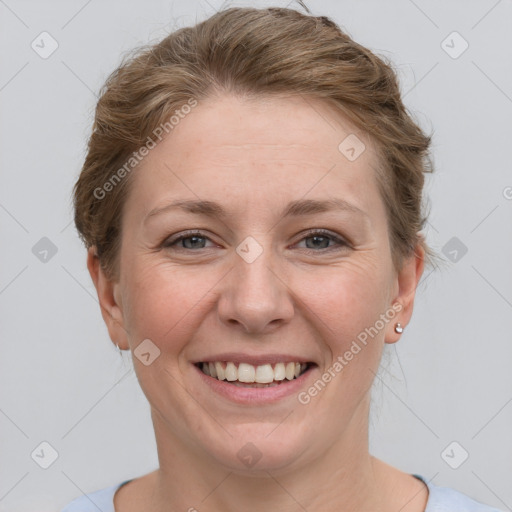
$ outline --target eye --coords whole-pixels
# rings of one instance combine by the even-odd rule
[[[162,245],[162,247],[169,248],[175,248],[178,250],[189,249],[194,250],[208,248],[205,247],[203,242],[207,240],[211,240],[200,232],[196,231],[190,231],[180,235],[177,237],[166,240]],[[180,246],[178,244],[181,242]]]
[[[327,251],[339,249],[350,246],[349,244],[339,237],[326,230],[317,230],[310,230],[299,242],[306,241],[306,244],[305,250],[315,252]],[[209,247],[205,246],[206,241],[212,242],[210,238],[206,236],[200,231],[189,231],[177,236],[165,240],[162,245],[163,248],[179,250],[193,250],[208,249]],[[334,243],[339,247],[328,245]],[[307,242],[310,239],[311,243]]]
[[[348,247],[348,243],[347,243],[342,239],[336,236],[325,230],[312,230],[305,235],[300,241],[306,241],[306,250],[311,250],[314,252],[320,252],[315,249],[323,250],[333,250],[338,249],[344,247]],[[327,245],[331,242],[335,242],[339,247],[330,247]],[[308,244],[307,240],[311,240],[311,243]]]

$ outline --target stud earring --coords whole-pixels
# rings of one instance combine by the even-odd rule
[[[400,335],[403,331],[403,328],[400,323],[396,323],[395,326],[395,332],[399,333]]]

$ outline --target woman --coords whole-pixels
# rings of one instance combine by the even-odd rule
[[[430,512],[436,510],[495,511],[456,491],[435,486],[420,475],[407,474],[370,455],[368,445],[369,395],[385,344],[396,343],[411,318],[416,287],[424,269],[435,257],[421,234],[425,221],[421,208],[424,173],[431,171],[428,151],[430,140],[406,113],[392,67],[348,37],[330,19],[304,15],[293,10],[232,8],[218,13],[194,27],[179,30],[122,65],[109,77],[99,101],[86,159],[75,189],[75,224],[88,249],[87,263],[112,341],[123,350],[131,350],[138,379],[151,407],[160,467],[152,473],[120,483],[73,501],[62,512],[100,508],[103,512],[266,510]]]

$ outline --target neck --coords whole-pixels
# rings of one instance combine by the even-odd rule
[[[305,510],[309,512],[378,510],[382,504],[384,485],[381,471],[376,471],[375,459],[368,452],[368,403],[362,403],[352,418],[343,434],[338,437],[336,442],[326,448],[324,452],[312,454],[307,448],[285,467],[272,467],[244,473],[224,466],[204,452],[200,452],[196,446],[184,444],[156,412],[152,413],[160,466],[156,473],[154,481],[152,511],[169,512],[174,510],[212,512],[243,510],[249,512],[260,512],[264,510],[294,511]]]

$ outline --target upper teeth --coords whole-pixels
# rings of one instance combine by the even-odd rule
[[[236,381],[247,383],[270,383],[274,381],[291,380],[300,375],[307,367],[306,363],[291,362],[285,363],[278,363],[274,365],[267,364],[256,366],[245,363],[239,363],[238,368],[234,362],[211,362],[207,363],[205,361],[202,365],[202,371],[206,374],[219,380]]]

